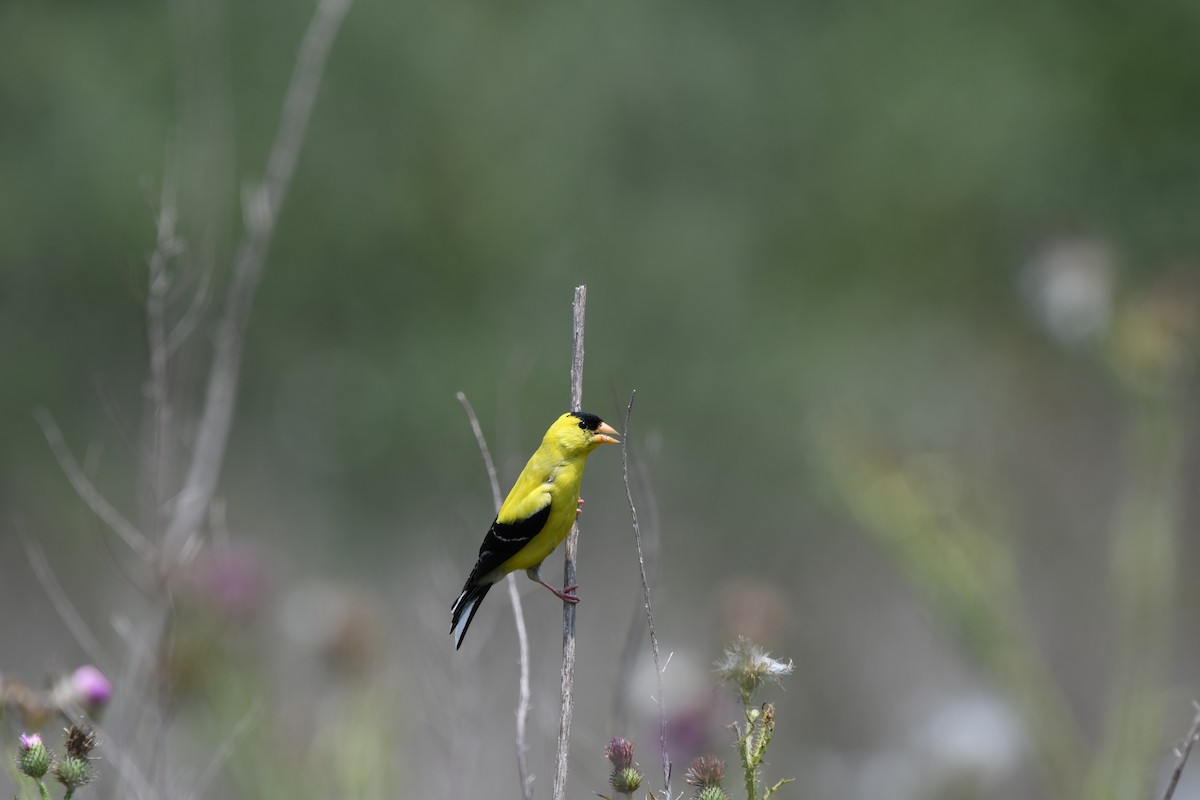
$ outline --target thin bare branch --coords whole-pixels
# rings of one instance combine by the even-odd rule
[[[468,417],[469,423],[478,445],[486,469],[493,498],[493,504],[498,513],[502,501],[501,492],[496,468],[478,419],[471,405],[464,392],[460,391],[455,394]]]
[[[125,648],[131,654],[131,660],[144,659],[149,659],[152,655],[147,641],[130,618],[120,614],[114,614],[110,620],[113,630],[120,638]]]
[[[61,431],[48,411],[39,408],[34,415],[61,468],[76,492],[88,507],[136,553],[149,562],[153,562],[155,549],[140,530],[130,522],[108,502],[90,480],[67,446]]]
[[[90,381],[97,400],[114,433],[122,446],[130,453],[137,453],[140,446],[139,438],[131,431],[130,426],[122,417],[120,410],[120,403],[115,396],[110,384],[103,375],[93,372],[90,377]]]
[[[618,736],[628,729],[629,690],[642,642],[640,635],[642,621],[645,616],[644,603],[638,602],[631,611],[614,686],[611,714],[611,731]],[[636,475],[640,494],[643,499],[648,524],[642,525],[642,544],[647,575],[651,584],[658,580],[660,569],[659,549],[660,535],[660,525],[657,500],[645,461],[637,457],[637,453],[631,453],[632,469]],[[614,405],[617,402],[614,391]]]
[[[532,789],[533,777],[529,772],[527,758],[527,720],[531,703],[528,636],[515,574],[511,573],[505,577],[513,612],[519,647],[519,692],[516,713],[516,742],[518,774],[524,800],[532,800]],[[465,394],[460,391],[455,394],[467,415],[487,471],[495,508],[498,514],[502,502],[501,491],[494,462],[477,417]]]
[[[519,692],[516,713],[516,740],[518,773],[524,800],[533,800],[533,777],[528,768],[528,751],[527,722],[531,704],[529,653],[529,644],[522,604],[514,572],[506,575],[506,582],[513,611],[519,649]]]
[[[128,793],[121,795],[135,800],[144,800],[155,797],[149,781],[139,768],[133,758],[104,727],[100,725],[93,719],[89,719],[88,723],[96,732],[106,761],[114,765]]]
[[[1190,728],[1184,741],[1176,750],[1177,757],[1170,781],[1163,796],[1163,800],[1172,800],[1191,752],[1195,743],[1200,736],[1200,703],[1193,701],[1195,712]]]
[[[212,277],[215,270],[215,261],[210,255],[199,257],[200,266],[196,269],[197,275],[191,288],[191,298],[187,309],[175,324],[168,335],[166,344],[169,355],[173,355],[192,333],[203,317],[212,297]]]
[[[214,330],[212,361],[189,464],[160,541],[159,569],[168,573],[196,545],[215,496],[234,415],[246,332],[257,286],[261,281],[271,240],[299,156],[329,51],[353,0],[319,0],[294,63],[279,123],[262,180],[246,192],[245,232],[235,254],[223,310]],[[156,661],[170,653],[173,613],[170,592],[164,591],[141,629],[147,631],[144,646],[133,650],[124,679],[125,685],[143,690],[150,685]],[[121,708],[112,710],[117,719],[111,724],[128,740],[134,740],[143,714],[154,705],[131,697]],[[165,339],[168,354],[185,337],[189,328],[177,326]],[[200,280],[196,291],[207,292],[207,279]],[[203,300],[193,300],[193,308],[203,307]]]
[[[42,587],[55,610],[72,635],[91,661],[103,671],[110,673],[113,662],[69,598],[66,591],[56,577],[45,555],[22,524],[18,522],[16,526],[32,570]]]
[[[564,601],[563,620],[563,660],[561,678],[560,726],[556,752],[556,763],[552,794],[553,800],[565,800],[570,731],[573,709],[573,687],[576,658],[576,617],[574,604]],[[575,288],[573,304],[573,324],[570,402],[571,410],[581,410],[582,398],[582,380],[584,356],[584,325],[586,301],[586,284]],[[564,585],[568,586],[576,584],[576,563],[578,547],[579,529],[576,522],[566,538],[564,565]]]
[[[160,196],[160,204],[156,216],[156,245],[148,260],[147,327],[150,367],[149,389],[152,420],[152,435],[149,470],[152,527],[154,533],[160,533],[167,496],[166,482],[170,458],[167,449],[169,445],[172,413],[169,397],[168,365],[170,356],[167,329],[167,300],[171,286],[171,277],[168,271],[169,260],[180,251],[175,232],[176,212],[171,164],[168,162]]]
[[[213,361],[191,463],[164,538],[163,547],[168,564],[198,532],[216,489],[233,418],[246,328],[282,203],[286,195],[305,136],[330,47],[353,0],[320,0],[300,48],[263,180],[248,192],[245,210],[246,232],[236,255],[224,313],[215,330]]]
[[[660,661],[660,653],[652,611],[650,587],[643,553],[641,531],[630,485],[628,458],[630,424],[632,409],[636,395],[636,389],[631,395],[627,408],[621,440],[623,477],[632,519],[632,526],[637,554],[644,599],[644,604],[656,675],[660,730],[660,745],[662,760],[664,787],[664,796],[671,797],[671,776],[672,770],[666,740],[667,725],[663,681],[663,666]]]
[[[575,288],[573,304],[572,362],[570,376],[571,384],[570,401],[572,410],[581,410],[582,402],[582,382],[584,358],[584,327],[587,289],[586,285],[582,285]]]

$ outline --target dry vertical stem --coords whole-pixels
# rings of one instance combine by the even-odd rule
[[[629,689],[640,650],[642,622],[645,616],[644,603],[639,603],[631,611],[614,686],[610,728],[615,732],[628,730],[628,715]],[[655,496],[644,460],[634,458],[631,467],[638,480],[649,523],[646,529],[639,529],[644,561],[647,566],[647,578],[657,580],[660,572],[659,549],[660,530],[659,517]],[[614,393],[614,402],[618,401]]]
[[[552,794],[553,800],[565,800],[565,795],[570,732],[573,708],[573,685],[576,656],[576,630],[574,605],[564,601],[563,622],[563,660],[561,678],[560,726],[556,754],[556,763]],[[575,288],[573,307],[573,339],[571,373],[570,410],[580,410],[582,402],[582,379],[584,355],[584,323],[586,300],[586,284]],[[576,561],[578,545],[578,524],[574,523],[566,539],[564,573],[564,585],[568,586],[576,584]]]
[[[203,411],[188,472],[164,537],[163,548],[166,566],[182,551],[201,526],[215,493],[233,418],[245,333],[256,290],[263,274],[266,256],[304,139],[329,51],[352,0],[320,0],[299,52],[262,182],[246,192],[245,215],[246,232],[236,254],[231,282],[226,295],[225,312],[214,333],[214,352]]]
[[[622,435],[622,462],[623,476],[629,505],[631,512],[632,524],[644,597],[645,611],[656,674],[660,729],[660,747],[662,759],[664,787],[664,796],[670,798],[671,765],[666,740],[666,715],[662,675],[663,669],[660,659],[660,652],[652,612],[650,592],[642,546],[641,533],[636,509],[632,496],[629,478],[628,459],[628,445],[631,414],[636,392],[633,391],[628,404]]]
[[[529,645],[522,605],[514,572],[505,577],[513,612],[519,647],[519,694],[516,712],[516,742],[518,773],[524,800],[532,800],[532,777],[529,773],[527,759],[527,721],[530,704]],[[498,514],[502,501],[496,468],[477,417],[465,394],[460,391],[456,396],[466,413],[481,453],[489,479],[495,508]]]
[[[1192,702],[1196,712],[1185,740],[1176,751],[1177,759],[1167,788],[1162,800],[1172,800],[1193,747],[1200,735],[1200,703]]]
[[[245,193],[245,232],[236,252],[222,315],[214,327],[212,360],[204,400],[188,468],[159,542],[148,548],[121,525],[118,530],[130,545],[164,573],[169,573],[193,547],[214,499],[233,419],[245,337],[255,293],[264,271],[266,257],[306,133],[329,51],[353,0],[319,0],[293,67],[280,119],[262,179]],[[122,694],[132,698],[115,712],[114,730],[124,741],[137,738],[138,722],[146,707],[139,709],[132,699],[138,692],[154,691],[153,674],[162,649],[170,643],[171,604],[167,593],[149,615],[143,629],[147,631],[145,646],[135,649],[122,682]],[[197,298],[186,316],[170,333],[154,319],[163,309],[157,308],[159,287],[152,287],[148,312],[152,349],[151,377],[165,385],[164,361],[177,343],[177,335],[191,326],[192,309],[203,309],[208,281],[197,287]],[[99,513],[112,510],[67,471],[88,504],[111,526],[124,521],[119,515]],[[116,795],[139,788],[132,780],[133,771],[122,769]],[[170,232],[174,219],[160,217],[159,236]],[[51,447],[55,447],[54,429],[44,424]]]

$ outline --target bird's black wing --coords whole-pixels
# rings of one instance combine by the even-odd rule
[[[477,562],[452,608],[451,634],[455,636],[456,648],[460,647],[467,631],[482,601],[493,584],[484,582],[484,578],[494,571],[521,550],[543,529],[550,515],[552,503],[548,503],[526,519],[505,523],[495,520],[484,539]]]
[[[512,522],[502,522],[494,520],[480,548],[478,560],[467,581],[468,586],[476,582],[496,569],[527,545],[544,527],[549,517],[552,504],[548,503],[532,515],[524,519]]]

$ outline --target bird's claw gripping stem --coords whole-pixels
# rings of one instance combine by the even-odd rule
[[[579,603],[580,599],[577,595],[572,593],[579,588],[577,584],[567,586],[560,590],[539,579],[537,582],[539,583],[560,599],[573,605]]]

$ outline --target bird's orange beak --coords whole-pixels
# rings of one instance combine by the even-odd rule
[[[597,428],[591,440],[594,444],[614,443],[619,443],[618,435],[620,435],[618,431],[607,424],[602,422]]]

